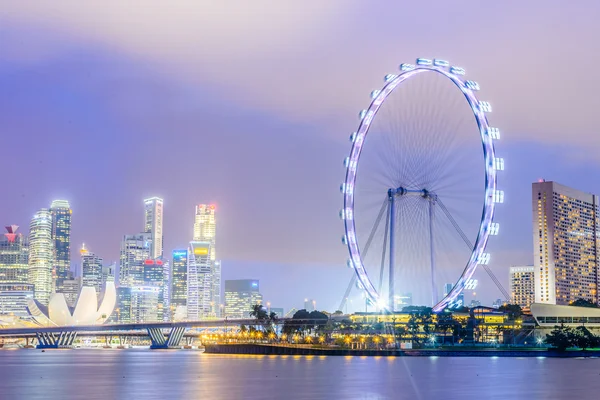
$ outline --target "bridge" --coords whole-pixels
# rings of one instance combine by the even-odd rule
[[[272,321],[265,321],[254,319],[227,319],[173,322],[159,322],[97,325],[53,326],[0,329],[0,338],[36,338],[38,342],[37,349],[71,347],[79,334],[87,336],[107,336],[127,334],[138,336],[142,333],[151,339],[151,349],[164,349],[178,347],[188,328],[237,327],[244,325],[263,326],[274,324],[282,324],[292,318],[283,318]],[[298,322],[309,323],[309,321],[294,320]]]

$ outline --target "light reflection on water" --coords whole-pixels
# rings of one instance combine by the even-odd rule
[[[0,351],[0,399],[251,399],[459,399],[463,400],[474,399],[597,399],[600,388],[600,359],[498,358],[493,360],[484,357],[466,358],[426,357],[386,358],[387,363],[379,357],[271,356],[237,355],[209,355],[194,351],[104,350],[62,350],[42,352],[38,350]]]

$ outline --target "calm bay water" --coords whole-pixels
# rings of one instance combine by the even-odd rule
[[[600,399],[600,359],[498,358],[419,358],[284,356],[259,356],[209,355],[193,351],[105,350],[77,350],[0,350],[0,399],[198,399],[462,399]]]

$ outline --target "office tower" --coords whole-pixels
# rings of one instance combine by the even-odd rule
[[[82,281],[81,277],[72,277],[72,276],[67,279],[63,281],[63,292],[62,292],[69,307],[75,307],[82,285]]]
[[[598,303],[598,235],[598,197],[554,182],[541,181],[532,184],[532,205],[533,219],[535,302],[562,305],[568,304],[580,298]]]
[[[163,199],[155,197],[144,200],[145,214],[145,225],[144,232],[150,234],[150,254],[149,258],[153,259],[162,258],[163,254]]]
[[[525,309],[529,309],[530,305],[534,302],[535,298],[535,266],[512,266],[509,273],[511,300],[511,304],[516,304]]]
[[[156,318],[152,320],[161,321],[164,319],[165,287],[165,280],[164,275],[165,267],[163,261],[160,259],[147,259],[144,263],[144,284],[143,288],[139,288],[132,290],[132,311],[134,306],[136,306],[136,299],[140,298],[139,302],[145,302],[144,306],[150,304],[154,304],[155,298],[154,300],[155,293],[158,293],[156,300],[156,305],[152,305],[156,308]],[[145,317],[139,317],[142,318],[148,318],[148,312],[144,312]],[[157,288],[155,289],[149,289],[147,288]]]
[[[130,288],[130,322],[133,323],[156,322],[162,322],[163,315],[160,300],[161,287],[149,286],[134,286]]]
[[[131,323],[131,301],[132,287],[127,287],[121,286],[116,289],[117,299],[115,308],[113,312],[108,321],[110,323]]]
[[[115,278],[115,276],[116,266],[114,262],[113,264],[107,266],[103,266],[102,269],[102,280],[101,278],[102,285],[102,289],[103,291],[105,287],[107,282],[114,282]]]
[[[173,250],[172,255],[171,298],[171,307],[174,313],[179,308],[181,309],[187,305],[187,262],[188,254],[187,250],[180,250]]]
[[[92,287],[95,289],[97,296],[100,296],[102,289],[102,264],[103,260],[94,253],[87,250],[84,243],[80,252],[82,260],[82,287]]]
[[[28,265],[29,283],[34,284],[34,298],[44,305],[48,305],[50,295],[52,287],[52,273],[54,256],[52,234],[52,217],[50,211],[46,209],[42,209],[36,213],[30,223],[29,242],[29,254]]]
[[[444,285],[444,289],[443,291],[444,295],[443,295],[444,297],[448,295],[454,286],[454,284],[450,283],[445,283]]]
[[[304,302],[304,309],[310,312],[311,311],[315,311],[316,309],[316,301],[313,299],[305,299]]]
[[[212,316],[214,316],[214,304],[211,304],[213,297],[213,280],[211,272],[211,262],[210,258],[211,250],[210,242],[191,241],[188,249],[187,272],[187,316],[188,320],[197,320]]]
[[[144,286],[144,264],[146,260],[150,259],[150,249],[151,237],[150,233],[143,233],[134,235],[125,235],[121,243],[119,281],[120,286]]]
[[[259,291],[259,280],[225,280],[225,315],[229,318],[249,318],[253,305],[258,304],[262,304],[262,296]]]
[[[71,224],[72,211],[68,201],[64,200],[54,200],[51,204],[50,211],[52,218],[52,239],[54,247],[54,261],[53,265],[54,271],[54,275],[56,280],[55,285],[57,292],[62,292],[62,282],[68,278],[68,274],[70,270],[71,254],[70,250]]]
[[[34,297],[34,287],[32,284],[22,283],[0,283],[0,315],[13,315],[22,318],[30,319],[30,315],[27,309],[28,302]]]
[[[28,247],[23,235],[17,233],[18,227],[17,225],[6,226],[7,232],[0,239],[0,282],[9,283],[28,283]]]
[[[167,322],[172,321],[173,314],[172,309],[170,305],[171,293],[171,278],[172,274],[169,260],[163,261],[163,278],[162,289],[163,321]]]
[[[221,291],[221,264],[216,257],[216,205],[200,204],[195,207],[194,235],[193,240],[196,241],[210,243],[210,265],[212,280],[211,284],[212,288],[210,301],[211,305],[211,315],[220,317]]]

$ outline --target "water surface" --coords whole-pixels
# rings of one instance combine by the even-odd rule
[[[195,351],[105,350],[75,350],[0,350],[0,399],[199,399],[461,399],[575,399],[580,400],[600,398],[600,359],[503,358],[389,357],[262,356],[210,355]]]

